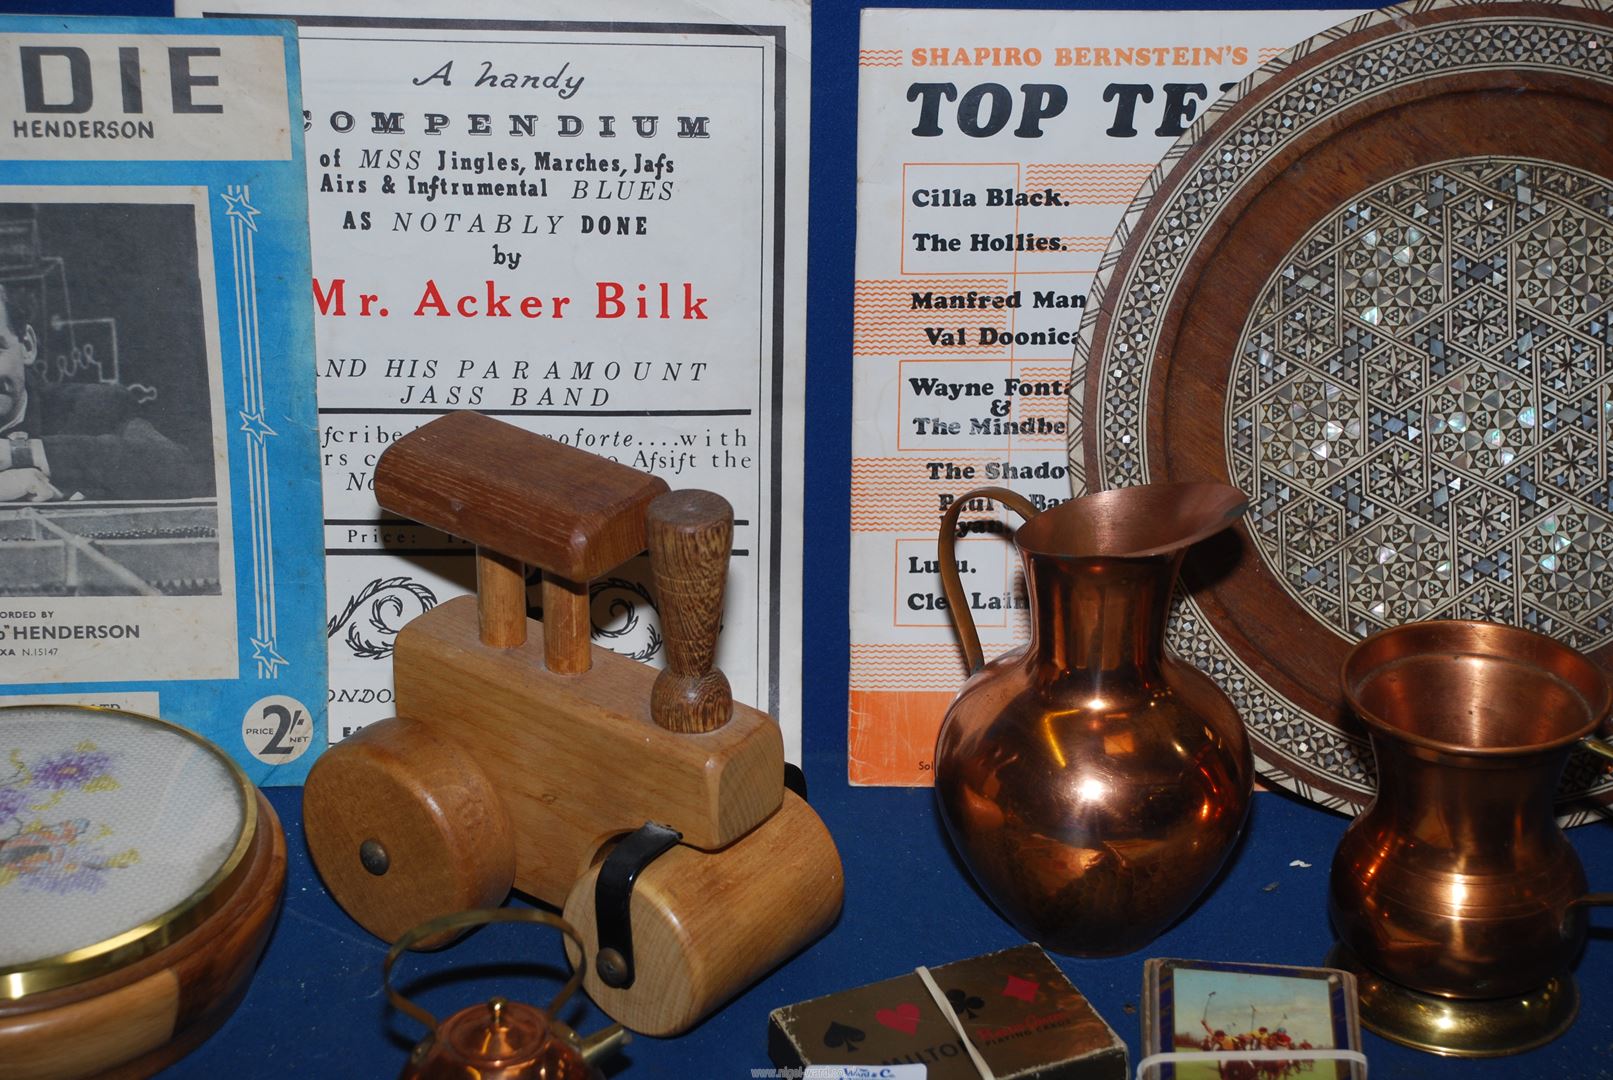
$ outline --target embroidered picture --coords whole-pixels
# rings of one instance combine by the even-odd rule
[[[60,894],[97,892],[105,883],[107,874],[139,862],[138,848],[118,850],[112,826],[80,816],[68,816],[61,803],[69,793],[115,792],[121,786],[114,773],[114,755],[98,749],[93,741],[84,740],[67,750],[38,755],[30,762],[19,749],[10,751],[10,773],[0,777],[0,891],[11,887]]]

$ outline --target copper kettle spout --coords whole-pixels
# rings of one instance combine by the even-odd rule
[[[591,1034],[580,1038],[579,1046],[583,1059],[591,1064],[615,1054],[627,1045],[631,1040],[631,1034],[618,1023]]]

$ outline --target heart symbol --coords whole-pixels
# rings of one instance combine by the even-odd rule
[[[1013,997],[1026,1002],[1030,1002],[1034,1000],[1039,989],[1039,983],[1010,975],[1002,992],[1006,996]]]
[[[875,1018],[877,1022],[886,1027],[910,1035],[915,1034],[921,1012],[916,1004],[901,1003],[894,1009],[881,1009],[876,1011]]]

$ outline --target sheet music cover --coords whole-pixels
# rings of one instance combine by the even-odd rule
[[[257,783],[300,783],[325,739],[326,660],[306,202],[295,31],[288,23],[14,17],[0,20],[0,676],[5,704],[46,701],[94,704],[152,714],[189,726],[226,748]]]
[[[394,714],[392,660],[396,632],[417,614],[470,590],[472,545],[378,509],[372,488],[374,462],[389,443],[451,409],[473,409],[663,478],[673,487],[713,490],[733,504],[736,522],[717,660],[737,698],[779,718],[789,758],[800,758],[801,499],[804,417],[809,7],[788,0],[570,0],[536,7],[513,0],[485,0],[464,13],[420,0],[348,5],[327,0],[177,0],[180,14],[292,15],[298,23],[304,95],[325,511],[332,740]],[[655,666],[666,653],[643,558],[589,583],[594,642]],[[536,569],[529,568],[529,607],[537,608]]]
[[[942,717],[967,675],[938,575],[937,528],[948,504],[981,485],[1007,486],[1043,508],[1071,498],[1069,401],[1081,399],[1084,372],[1072,372],[1072,355],[1089,285],[1126,207],[1165,151],[1223,88],[1304,38],[1350,17],[1349,11],[924,11],[869,8],[861,14],[856,271],[853,320],[852,566],[848,777],[853,784],[919,786],[932,783],[933,749]],[[959,574],[988,660],[1029,640],[1029,612],[1014,551],[1003,535],[1019,519],[989,499],[971,499],[956,548]]]

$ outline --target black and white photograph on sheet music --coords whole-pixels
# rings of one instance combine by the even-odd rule
[[[219,484],[215,471],[216,443],[199,264],[196,207],[189,202],[41,201],[42,193],[0,188],[0,596],[216,595],[220,593]]]

